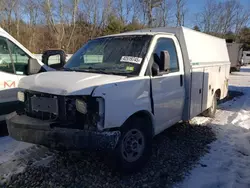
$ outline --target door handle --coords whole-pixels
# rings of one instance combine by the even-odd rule
[[[183,84],[183,75],[180,75],[180,85],[182,88]]]

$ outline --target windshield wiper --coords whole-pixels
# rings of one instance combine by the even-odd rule
[[[63,68],[64,71],[75,71],[69,68]]]
[[[124,72],[121,72],[111,71],[107,69],[103,68],[97,68],[89,67],[82,69],[78,68],[74,67],[76,68],[64,68],[65,71],[69,71],[84,72],[96,73],[107,74],[117,75],[126,76],[130,76],[130,75]]]

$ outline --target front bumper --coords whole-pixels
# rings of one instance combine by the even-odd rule
[[[15,112],[7,116],[6,120],[9,133],[10,136],[17,140],[36,144],[45,146],[50,148],[71,150],[88,149],[97,149],[101,150],[114,149],[116,146],[120,137],[120,131],[107,131],[102,132],[82,130],[77,129],[63,128],[51,128],[51,124],[52,122],[40,120],[23,115],[17,115]]]

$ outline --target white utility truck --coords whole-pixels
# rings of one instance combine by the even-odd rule
[[[230,72],[240,71],[242,58],[243,54],[243,44],[232,42],[231,43],[227,43],[227,47],[230,60],[231,63]]]
[[[242,63],[243,65],[247,65],[250,64],[250,51],[243,51]]]
[[[36,54],[33,54],[3,29],[0,27],[0,121],[4,121],[6,114],[10,113],[18,109],[21,104],[17,99],[17,92],[18,88],[17,87],[20,79],[29,75],[41,72],[55,70],[55,68],[59,68],[63,66],[63,61],[64,55],[62,50],[50,50],[46,51],[43,55],[44,63],[36,58]],[[52,65],[50,65],[50,58],[52,58],[56,55],[61,57],[60,61],[56,62],[53,58]]]
[[[124,171],[132,171],[137,169],[145,163],[150,155],[152,138],[177,122],[186,121],[202,113],[207,116],[213,117],[215,115],[217,100],[222,99],[227,96],[230,65],[229,57],[225,40],[185,28],[181,27],[178,28],[162,28],[148,29],[102,37],[91,40],[74,54],[64,67],[66,71],[46,72],[20,79],[19,85],[24,91],[18,93],[18,99],[25,104],[25,109],[10,114],[7,118],[7,125],[10,136],[18,140],[42,145],[54,148],[75,149],[111,149],[115,155],[116,164]]]

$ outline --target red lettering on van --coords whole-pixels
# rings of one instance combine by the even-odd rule
[[[11,88],[16,86],[15,81],[4,81],[4,88]]]

